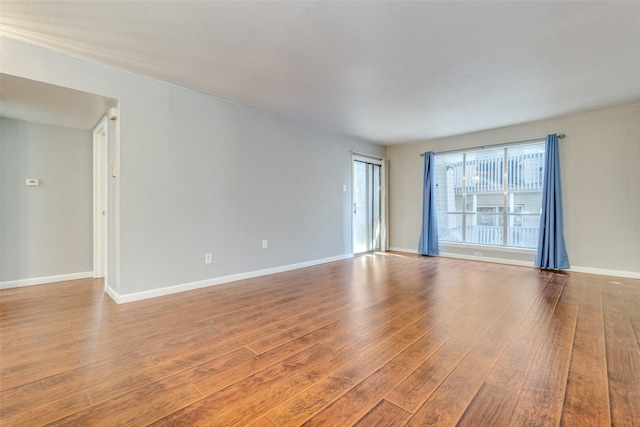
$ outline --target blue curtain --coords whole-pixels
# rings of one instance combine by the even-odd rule
[[[424,255],[434,256],[439,254],[437,218],[435,172],[435,167],[434,152],[424,152],[423,204],[422,223],[422,227],[420,236],[418,252]]]
[[[556,134],[547,135],[545,147],[545,159],[542,202],[539,235],[539,240],[535,262],[536,267],[544,269],[566,269],[570,267],[563,234],[563,216],[560,180],[560,170],[558,154],[558,139]]]

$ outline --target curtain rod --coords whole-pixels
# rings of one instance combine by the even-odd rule
[[[483,146],[479,147],[475,147],[476,150],[478,148],[482,149],[492,147],[497,147],[510,145],[525,144],[530,142],[537,141],[545,139],[546,138],[539,138],[533,139],[520,141],[509,143],[503,143]],[[466,151],[475,149],[473,147],[469,148],[443,151],[435,153],[436,154],[446,154],[450,153]],[[566,135],[562,133],[556,136],[560,139],[565,138]],[[420,157],[424,157],[424,153],[420,153]]]

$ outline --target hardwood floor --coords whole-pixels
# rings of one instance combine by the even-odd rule
[[[157,426],[351,426],[489,426],[558,425],[575,426],[640,425],[640,281],[574,273],[558,274],[529,268],[393,253],[377,254],[118,306],[103,293],[101,281],[82,280],[0,291],[0,425]]]

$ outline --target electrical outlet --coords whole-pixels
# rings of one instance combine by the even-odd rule
[[[483,253],[481,252],[475,252],[474,255],[478,257],[482,257],[483,255]]]
[[[268,240],[262,240],[262,248],[264,249],[268,248]]]
[[[212,262],[212,253],[206,253],[205,256],[205,264],[211,264]]]

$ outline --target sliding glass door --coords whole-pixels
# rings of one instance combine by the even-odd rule
[[[381,166],[380,162],[354,159],[353,172],[354,170],[353,185],[353,204],[352,208],[353,218],[353,250],[355,254],[382,250],[381,249],[382,225]]]

